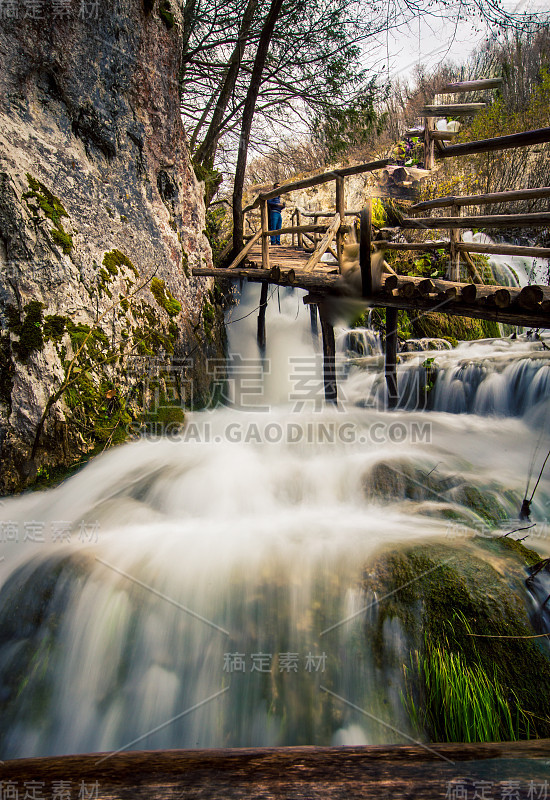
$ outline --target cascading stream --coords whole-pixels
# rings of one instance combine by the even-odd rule
[[[0,649],[1,757],[7,758],[109,750],[187,747],[397,742],[412,734],[395,673],[392,688],[383,694],[370,643],[364,637],[366,595],[361,588],[364,567],[381,549],[418,541],[448,541],[516,517],[535,445],[548,448],[548,361],[538,342],[498,340],[412,356],[418,360],[437,356],[439,369],[431,412],[401,409],[391,414],[364,401],[378,378],[355,363],[341,383],[344,404],[339,410],[323,408],[319,358],[301,292],[281,292],[281,312],[274,294],[268,307],[266,360],[262,366],[255,343],[256,314],[229,325],[229,352],[234,354],[229,392],[235,407],[191,413],[179,439],[142,440],[106,453],[56,489],[4,500],[0,510],[3,540],[0,549]],[[531,546],[548,553],[544,524],[550,487],[544,475],[531,509],[539,524]],[[233,319],[258,306],[258,287],[248,286]],[[364,358],[379,360],[372,332],[353,334],[372,353]],[[403,375],[426,372],[417,362],[403,365]],[[368,709],[371,717],[357,715],[346,702]],[[474,397],[458,399],[457,381]],[[387,628],[397,649],[401,631]]]

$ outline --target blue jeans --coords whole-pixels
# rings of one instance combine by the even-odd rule
[[[282,216],[280,212],[271,210],[269,212],[268,226],[269,224],[269,230],[280,230],[282,226]],[[280,235],[278,236],[271,236],[270,238],[271,244],[276,245],[280,245]]]

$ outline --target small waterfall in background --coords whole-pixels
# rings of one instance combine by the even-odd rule
[[[0,507],[2,537],[0,571],[0,746],[3,758],[111,750],[309,744],[395,743],[406,739],[365,716],[359,719],[329,693],[349,699],[406,734],[412,733],[401,699],[397,672],[387,697],[379,691],[379,669],[364,631],[363,566],[382,549],[420,541],[446,541],[450,518],[471,531],[488,521],[469,499],[477,492],[491,498],[495,526],[517,516],[535,446],[548,447],[549,361],[540,341],[506,339],[462,344],[458,348],[408,353],[398,368],[403,407],[390,414],[384,410],[379,336],[370,329],[342,330],[337,336],[342,405],[327,409],[322,402],[322,363],[302,291],[272,290],[267,313],[267,349],[263,359],[255,343],[259,286],[248,285],[228,317],[230,369],[227,393],[229,407],[190,413],[180,438],[138,441],[105,453],[57,488],[5,499]],[[532,507],[534,519],[545,520],[550,484],[544,475]],[[399,648],[399,631],[388,628],[385,635]],[[548,543],[542,538],[536,545],[543,553]]]

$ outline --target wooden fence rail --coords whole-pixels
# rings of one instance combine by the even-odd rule
[[[437,159],[474,154],[528,146],[550,142],[550,127],[546,127],[525,132],[448,146],[436,154]]]
[[[420,202],[410,207],[410,211],[420,211],[450,207],[454,205],[463,206],[476,205],[497,204],[505,202],[550,198],[550,187],[540,187],[500,192],[462,196],[448,196]]]

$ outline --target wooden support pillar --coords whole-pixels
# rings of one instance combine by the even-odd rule
[[[261,217],[261,223],[262,235],[261,239],[262,249],[262,268],[266,270],[270,269],[269,256],[269,240],[265,233],[269,230],[267,201],[265,199],[261,199],[260,205]]]
[[[314,348],[316,350],[318,350],[319,341],[318,320],[318,313],[317,304],[313,303],[309,304],[310,316],[311,332]]]
[[[340,214],[340,226],[343,226],[345,222],[345,180],[343,176],[338,175],[335,182],[336,184],[336,212]],[[344,237],[340,227],[338,230],[336,238],[337,246],[336,250],[339,264],[341,270],[343,251],[343,241]]]
[[[391,307],[386,307],[386,314],[385,358],[385,375],[387,387],[387,410],[395,409],[398,401],[397,376],[397,333],[398,309]]]
[[[263,281],[261,285],[261,289],[258,320],[257,325],[257,341],[262,359],[265,355],[266,343],[266,331],[265,320],[267,305],[268,293],[269,285],[267,281]]]
[[[335,357],[335,341],[334,330],[325,305],[319,303],[319,313],[321,324],[323,348],[323,370],[325,399],[326,403],[337,404],[337,387]]]
[[[372,213],[372,199],[369,198],[365,207],[361,210],[360,223],[360,236],[359,259],[360,265],[363,297],[368,298],[372,296],[373,286],[372,274],[371,251]]]
[[[448,278],[449,280],[459,282],[460,280],[460,253],[456,246],[456,245],[462,241],[461,236],[461,230],[458,228],[452,228],[450,231],[450,261]],[[461,206],[457,204],[452,205],[450,215],[459,217],[461,214]]]
[[[300,231],[298,231],[297,236],[297,245],[299,249],[303,249],[303,233]],[[299,208],[296,208],[296,226],[299,228],[301,225],[301,213]]]
[[[431,170],[435,168],[435,140],[432,138],[431,133],[435,128],[435,117],[425,117],[424,138],[424,168]]]

